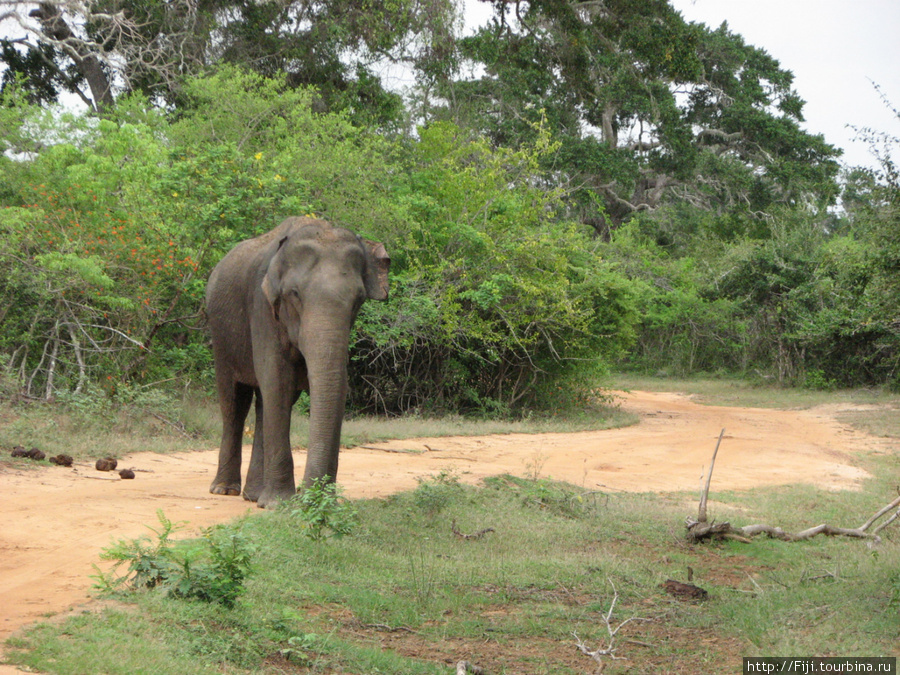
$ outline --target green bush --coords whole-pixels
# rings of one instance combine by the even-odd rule
[[[351,534],[358,521],[358,514],[352,503],[340,494],[340,488],[326,477],[314,481],[312,485],[302,489],[300,493],[287,502],[284,507],[289,514],[303,523],[305,536],[314,541],[320,542],[330,537],[338,539]]]
[[[392,294],[389,303],[364,305],[358,328],[359,338],[352,354],[357,368],[354,404],[361,409],[392,411],[411,410],[472,412],[490,416],[503,415],[546,402],[549,393],[563,387],[575,395],[585,383],[584,373],[599,374],[630,344],[636,319],[632,285],[598,255],[595,244],[581,230],[561,217],[561,191],[550,188],[539,161],[557,150],[542,133],[534,146],[516,150],[492,147],[487,141],[447,123],[437,123],[423,129],[407,160],[407,180],[397,194],[410,220],[406,231],[392,234]]]
[[[162,588],[171,596],[218,603],[231,610],[244,590],[244,582],[252,568],[253,547],[241,531],[240,526],[217,526],[204,529],[201,540],[174,543],[170,536],[184,526],[179,523],[173,523],[159,510],[157,514],[161,524],[159,530],[154,530],[156,541],[146,537],[130,540],[121,540],[101,553],[101,559],[113,561],[113,567],[107,574],[99,571],[95,577],[97,587],[106,591]],[[118,572],[123,564],[127,567],[123,575]]]

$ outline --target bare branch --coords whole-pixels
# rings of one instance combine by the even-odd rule
[[[93,100],[88,99],[69,82],[69,86],[97,111],[113,103],[113,86],[129,89],[136,78],[151,75],[167,89],[175,88],[177,79],[193,67],[202,65],[202,50],[197,50],[199,16],[197,0],[174,0],[164,3],[164,15],[159,26],[128,15],[124,12],[101,12],[98,0],[50,0],[34,3],[0,0],[0,21],[14,22],[31,37],[34,42],[17,38],[16,43],[35,50],[35,42],[51,46],[69,56],[88,83]],[[65,73],[53,64],[55,70],[66,80]]]
[[[706,523],[706,506],[711,478],[717,452],[722,439],[723,429],[713,455],[705,487],[701,494],[699,511],[697,521],[689,517],[685,522],[689,539],[694,542],[710,538],[727,538],[749,543],[751,537],[761,534],[786,541],[798,541],[807,540],[819,535],[834,536],[844,536],[854,538],[869,539],[876,544],[881,541],[878,533],[900,516],[900,497],[895,498],[892,502],[880,509],[860,526],[856,528],[846,528],[823,524],[794,533],[786,532],[782,528],[764,524],[756,524],[735,528],[728,522]],[[896,509],[895,513],[872,532],[867,531],[875,522],[889,512]]]
[[[495,532],[494,528],[486,528],[472,534],[464,534],[459,530],[455,519],[453,519],[451,525],[451,531],[456,537],[465,540],[476,540],[481,538],[487,534]]]
[[[625,660],[626,657],[616,656],[616,637],[621,628],[633,621],[651,621],[647,618],[631,617],[623,621],[614,627],[612,621],[613,613],[618,600],[618,593],[612,581],[608,577],[608,582],[613,589],[614,594],[607,612],[602,617],[607,629],[608,636],[607,647],[591,650],[579,637],[577,633],[573,632],[576,642],[576,646],[581,653],[594,659],[602,670],[605,665],[604,657],[614,660]]]
[[[708,495],[710,487],[711,479],[717,454],[725,431],[724,427],[720,433],[716,446],[713,453],[706,481],[705,486],[701,493],[699,506],[698,521],[701,523],[707,523],[707,507]]]

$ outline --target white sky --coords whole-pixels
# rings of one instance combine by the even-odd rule
[[[865,127],[900,137],[900,121],[882,101],[872,82],[878,84],[894,109],[900,109],[900,0],[670,0],[671,4],[688,20],[716,28],[725,20],[732,32],[742,35],[747,43],[763,49],[780,62],[781,67],[795,74],[794,87],[807,104],[804,108],[805,128],[810,133],[823,134],[828,142],[845,150],[841,161],[850,165],[875,165],[866,143],[854,140],[856,132],[846,126]]]
[[[806,103],[804,110],[806,132],[824,135],[826,141],[844,150],[841,161],[849,165],[876,165],[866,143],[855,140],[856,132],[846,126],[865,127],[900,137],[900,121],[882,101],[873,85],[878,84],[895,109],[900,109],[900,0],[668,0],[688,21],[705,24],[714,29],[726,20],[732,33],[740,34],[747,43],[765,50],[795,75],[794,88]],[[476,0],[465,0],[467,27],[482,25],[490,15],[490,5]]]

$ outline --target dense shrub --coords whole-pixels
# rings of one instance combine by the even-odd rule
[[[393,258],[391,302],[366,305],[354,350],[354,406],[390,412],[418,409],[508,412],[572,387],[576,374],[586,384],[629,344],[634,317],[629,284],[596,254],[594,243],[558,213],[560,190],[551,188],[538,163],[556,151],[540,133],[535,146],[515,151],[495,148],[447,123],[421,129],[418,139],[388,139],[353,126],[343,114],[314,114],[314,93],[230,68],[186,84],[177,120],[170,120],[139,98],[121,102],[107,118],[55,116],[18,101],[2,120],[23,137],[11,151],[39,149],[0,163],[6,189],[0,211],[3,323],[2,349],[8,369],[28,396],[45,396],[188,378],[208,382],[211,365],[202,318],[203,291],[209,270],[235,243],[270,229],[287,215],[314,213],[386,244]],[[67,139],[39,146],[43,138]]]
[[[554,393],[564,389],[567,400],[596,384],[598,376],[630,343],[635,316],[630,284],[598,255],[595,242],[558,215],[560,192],[551,188],[538,168],[541,157],[556,150],[543,137],[532,147],[515,151],[496,148],[450,124],[438,123],[422,130],[407,162],[407,181],[397,196],[407,211],[410,227],[392,240],[392,297],[388,305],[365,305],[355,354],[358,384],[373,383],[375,387],[353,387],[357,407],[375,410],[456,410],[495,414],[552,402]]]

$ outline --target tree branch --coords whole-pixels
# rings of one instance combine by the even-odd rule
[[[757,524],[734,528],[729,522],[715,523],[708,523],[706,511],[709,489],[716,456],[724,433],[723,428],[713,454],[705,486],[701,493],[697,520],[688,517],[685,522],[688,538],[693,542],[709,539],[721,539],[726,538],[749,543],[751,538],[760,534],[765,534],[772,538],[788,541],[800,541],[807,540],[819,535],[834,536],[844,536],[854,538],[869,539],[876,544],[880,542],[879,532],[900,517],[900,496],[879,510],[857,528],[846,528],[823,524],[794,533],[786,532],[782,528],[764,524]],[[895,513],[872,532],[867,531],[875,522],[889,512],[896,509]]]

